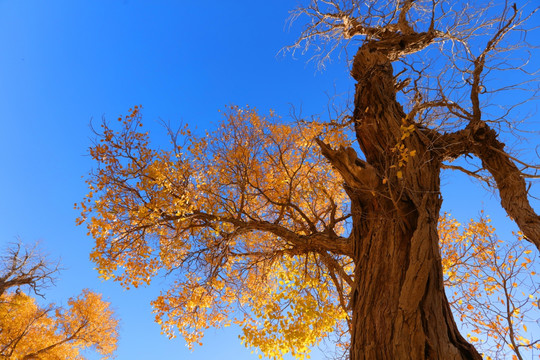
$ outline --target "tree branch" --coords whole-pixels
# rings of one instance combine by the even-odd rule
[[[2,257],[2,261],[7,265],[0,269],[0,296],[7,290],[14,287],[29,286],[35,294],[40,295],[40,289],[45,286],[49,282],[54,282],[54,274],[59,271],[58,266],[50,266],[43,257],[38,254],[35,249],[24,248],[20,243],[10,247],[7,251],[7,255]]]
[[[358,158],[355,150],[349,147],[336,150],[334,150],[328,145],[319,139],[315,140],[320,147],[322,153],[340,174],[345,182],[350,188],[368,191],[373,191],[381,182],[377,173],[376,169]]]
[[[270,233],[283,239],[293,245],[295,249],[304,252],[316,252],[327,251],[339,255],[352,256],[352,248],[350,239],[321,232],[316,232],[306,235],[301,235],[278,224],[271,223],[266,221],[258,221],[254,220],[246,221],[235,218],[221,217],[200,212],[196,212],[187,216],[188,218],[206,220],[212,222],[219,222],[231,224],[244,231],[262,231]],[[185,219],[185,217],[179,216],[169,216],[167,220],[180,219]]]
[[[486,129],[484,139],[479,139],[472,148],[474,154],[480,158],[483,167],[490,172],[496,182],[498,191],[500,195],[502,207],[506,210],[507,214],[516,222],[526,239],[531,242],[540,250],[540,218],[531,206],[528,197],[527,189],[523,174],[517,167],[510,157],[504,150],[504,144],[497,140],[495,131],[485,125]]]
[[[529,202],[525,176],[513,162],[517,160],[504,151],[505,144],[497,140],[497,133],[483,121],[473,121],[464,129],[449,134],[445,134],[434,140],[435,151],[439,151],[444,159],[455,159],[462,155],[474,154],[481,160],[483,168],[491,174],[494,180],[501,199],[501,204],[508,214],[516,223],[527,240],[531,242],[540,250],[540,217],[534,210]]]

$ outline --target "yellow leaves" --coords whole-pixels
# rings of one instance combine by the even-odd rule
[[[400,127],[402,135],[401,136],[401,140],[403,140],[409,137],[415,130],[415,124],[407,125],[407,119],[402,119],[402,124]]]
[[[400,128],[401,132],[401,137],[394,147],[390,150],[397,155],[396,162],[389,167],[392,169],[397,169],[396,176],[400,181],[403,177],[403,170],[406,166],[417,154],[417,150],[410,150],[406,145],[404,141],[410,136],[416,129],[414,124],[407,125],[407,119],[402,119],[402,124]],[[387,182],[383,180],[383,185]]]
[[[51,305],[43,308],[38,306],[34,299],[23,293],[3,295],[0,299],[0,343],[8,345],[0,350],[0,354],[6,353],[12,353],[11,358],[21,358],[25,356],[38,357],[32,354],[40,354],[39,358],[80,359],[80,350],[92,347],[106,359],[116,350],[118,320],[116,320],[110,308],[110,304],[102,300],[101,295],[85,290],[78,297],[69,299],[68,306],[64,309]]]
[[[445,214],[440,218],[439,229],[445,286],[453,295],[449,298],[453,311],[458,314],[461,321],[470,331],[485,334],[488,340],[482,342],[478,341],[474,345],[479,349],[489,350],[493,345],[498,349],[513,341],[524,346],[532,341],[519,334],[523,331],[527,332],[526,318],[538,318],[530,312],[536,311],[534,297],[525,294],[521,289],[539,290],[532,278],[536,273],[526,271],[531,259],[524,257],[532,252],[523,247],[519,235],[513,243],[509,240],[503,242],[497,238],[488,218],[481,216],[479,220],[474,220],[462,227],[457,221]],[[476,338],[470,336],[469,340],[474,342]],[[528,324],[537,325],[533,322]]]
[[[299,232],[311,227],[322,228],[329,223],[330,217],[341,218],[348,211],[346,197],[339,178],[334,175],[328,163],[319,153],[313,139],[322,133],[337,144],[347,143],[342,130],[314,122],[306,127],[276,123],[275,119],[259,116],[254,110],[231,107],[217,131],[201,138],[196,137],[185,127],[178,133],[185,137],[184,141],[175,138],[172,151],[155,150],[150,147],[147,133],[141,131],[142,119],[139,107],[135,107],[125,116],[120,118],[118,131],[103,122],[99,140],[89,151],[99,166],[88,178],[89,194],[78,206],[82,213],[76,224],[85,223],[96,244],[91,257],[96,264],[102,278],[113,278],[127,287],[147,283],[160,268],[172,269],[180,265],[193,248],[209,248],[209,253],[220,250],[211,246],[224,235],[234,231],[234,227],[220,219],[262,218]],[[263,240],[246,236],[236,243],[236,237],[230,236],[227,240],[229,248],[243,247],[242,251],[265,251],[272,248],[276,240],[275,236],[266,236]],[[342,220],[335,223],[334,231],[339,234],[345,229]],[[193,219],[194,212],[209,215],[204,219]],[[211,255],[208,259],[219,260],[216,256]]]
[[[99,279],[100,278],[104,280],[108,280],[112,278],[114,278],[114,274],[113,274],[109,271],[105,269],[99,269],[98,271],[99,275]]]
[[[284,234],[345,233],[349,228],[349,203],[340,179],[321,155],[313,139],[320,135],[337,146],[350,144],[341,128],[315,122],[302,126],[278,123],[273,116],[263,117],[251,109],[229,108],[217,131],[198,138],[184,127],[168,152],[150,147],[147,133],[143,132],[139,107],[120,119],[118,131],[104,124],[100,138],[90,152],[98,167],[88,178],[89,192],[79,205],[81,216],[76,223],[85,223],[96,242],[91,256],[102,278],[112,278],[127,288],[146,285],[160,271],[178,274],[177,283],[153,302],[156,321],[168,337],[182,336],[190,347],[200,344],[206,328],[237,324],[242,330],[242,341],[247,346],[257,347],[263,356],[279,359],[286,353],[301,359],[308,357],[309,349],[335,331],[347,333],[347,312],[343,310],[349,289],[347,283],[342,283],[344,299],[339,298],[336,286],[319,258],[300,254]],[[487,218],[462,226],[454,219],[443,217],[439,228],[445,285],[450,289],[460,289],[451,301],[460,318],[473,322],[471,330],[487,329],[488,337],[505,337],[496,331],[506,327],[502,317],[484,315],[496,308],[498,300],[482,304],[483,295],[493,295],[505,304],[511,304],[502,294],[503,286],[500,274],[526,268],[531,262],[517,253],[499,258],[496,254],[498,243]],[[404,122],[394,148],[392,170],[382,181],[385,185],[393,178],[402,179],[419,160],[417,152],[406,148],[415,127]],[[350,276],[355,264],[337,256],[336,260]],[[513,309],[512,317],[517,327],[523,314]],[[506,286],[513,290],[520,281],[510,279]],[[280,231],[268,230],[275,225]]]
[[[328,285],[332,281],[319,272],[314,258],[308,259],[284,257],[280,263],[275,263],[263,282],[255,272],[243,272],[244,278],[238,280],[236,272],[233,268],[230,275],[222,274],[229,280],[222,282],[218,280],[210,284],[194,275],[189,275],[190,280],[178,284],[153,302],[156,320],[162,327],[162,331],[172,337],[177,330],[185,339],[189,347],[200,342],[204,329],[209,326],[218,327],[228,325],[226,318],[232,310],[231,305],[239,298],[242,308],[249,308],[243,319],[233,320],[237,325],[241,326],[243,334],[240,338],[245,346],[258,348],[264,356],[274,359],[282,359],[283,355],[289,353],[299,359],[307,359],[310,347],[344,324],[337,324],[345,320],[346,315],[336,302],[337,300]]]
[[[335,295],[327,285],[332,281],[321,274],[315,276],[319,270],[308,263],[316,259],[286,257],[277,266],[275,275],[277,287],[262,297],[251,302],[251,307],[257,320],[253,319],[244,327],[242,341],[247,346],[253,346],[259,348],[265,356],[274,359],[282,359],[283,355],[289,353],[299,359],[309,358],[309,349],[338,328],[344,326],[342,322],[346,319],[347,315],[337,303]]]

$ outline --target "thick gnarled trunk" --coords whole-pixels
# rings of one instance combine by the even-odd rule
[[[351,73],[357,81],[354,118],[357,139],[366,161],[354,159],[350,150],[343,149],[333,152],[323,147],[323,152],[343,175],[352,204],[355,271],[355,282],[352,295],[352,326],[350,360],[371,359],[482,359],[474,347],[465,341],[458,331],[445,296],[437,231],[437,222],[441,203],[439,179],[441,160],[420,129],[412,125],[397,100],[390,55],[368,43],[358,50]]]
[[[352,300],[353,311],[350,360],[374,359],[481,359],[477,352],[458,333],[443,289],[441,265],[436,228],[436,223],[440,202],[436,194],[425,195],[424,209],[411,209],[416,222],[409,228],[404,228],[403,220],[392,210],[374,199],[372,206],[363,204],[363,208],[354,219],[355,238],[354,253],[356,261],[355,284]]]

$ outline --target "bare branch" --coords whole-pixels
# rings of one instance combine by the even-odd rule
[[[456,165],[442,164],[441,168],[443,169],[456,170],[460,171],[483,182],[484,182],[489,186],[493,186],[492,183],[492,179],[487,177],[484,177],[478,173],[484,169],[479,169],[475,171],[471,171],[460,166]]]
[[[37,295],[42,296],[41,289],[54,281],[54,274],[60,270],[58,264],[52,265],[41,255],[38,253],[36,248],[26,248],[20,242],[9,247],[6,251],[6,255],[2,256],[2,268],[0,268],[0,296],[5,293],[8,289],[27,286]]]

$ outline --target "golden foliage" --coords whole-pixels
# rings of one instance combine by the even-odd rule
[[[310,348],[332,334],[345,335],[340,344],[347,349],[350,289],[353,285],[353,266],[349,249],[342,245],[350,216],[349,202],[340,179],[321,155],[315,140],[318,136],[337,147],[351,145],[341,125],[312,122],[307,127],[277,123],[275,115],[264,118],[251,109],[230,108],[216,131],[199,138],[186,127],[171,133],[172,149],[167,151],[151,149],[147,132],[141,132],[141,107],[134,107],[127,116],[119,118],[119,130],[104,122],[97,142],[89,151],[98,165],[87,181],[91,191],[78,206],[82,213],[77,223],[86,223],[90,234],[96,241],[91,257],[103,278],[111,278],[128,288],[150,283],[153,277],[160,273],[176,276],[173,285],[152,302],[156,320],[169,337],[182,336],[190,347],[201,342],[205,329],[236,324],[242,328],[241,339],[245,345],[258,348],[264,356],[280,360],[287,352],[300,359],[309,357]],[[517,307],[509,312],[499,308],[494,316],[487,314],[494,309],[492,298],[514,288],[499,284],[502,279],[508,279],[526,269],[528,249],[516,254],[508,250],[502,259],[497,256],[494,231],[486,218],[472,222],[462,230],[456,220],[443,216],[439,227],[446,287],[453,293],[450,304],[474,334],[481,330],[494,339],[505,339],[516,346],[528,346],[518,329],[524,323]],[[394,147],[399,172],[416,153],[405,148],[402,142],[414,132],[415,128],[403,121],[401,141]],[[512,326],[501,323],[510,318]],[[479,337],[470,336],[469,341],[476,341]]]
[[[251,109],[230,108],[216,132],[198,138],[185,127],[178,133],[186,140],[182,146],[173,135],[171,151],[156,151],[150,147],[147,134],[139,130],[142,126],[139,106],[119,120],[121,130],[115,131],[106,123],[102,124],[100,139],[89,152],[99,165],[88,181],[90,191],[85,200],[79,204],[82,214],[79,223],[85,222],[96,244],[91,256],[103,278],[112,278],[128,288],[146,284],[161,270],[178,274],[174,285],[153,302],[156,320],[168,336],[182,335],[190,346],[200,342],[206,328],[239,324],[243,329],[243,340],[247,346],[257,346],[265,355],[278,359],[288,351],[301,358],[309,352],[309,348],[334,330],[346,316],[344,295],[348,286],[341,275],[331,279],[329,274],[339,271],[346,275],[347,257],[324,248],[344,232],[348,211],[348,203],[340,181],[334,176],[327,161],[319,154],[314,138],[323,134],[332,143],[347,145],[347,140],[339,127],[313,123],[308,127],[280,124],[274,115],[264,119]],[[314,252],[312,244],[320,244],[320,248]],[[321,313],[332,315],[321,321]]]
[[[446,213],[439,220],[439,229],[445,285],[452,309],[468,333],[468,339],[479,349],[495,358],[508,357],[508,349],[517,358],[522,358],[521,352],[532,347],[540,348],[540,339],[532,329],[540,330],[536,321],[538,317],[538,304],[540,293],[537,274],[528,268],[533,262],[530,249],[522,241],[522,236],[518,232],[515,242],[504,242],[496,237],[494,227],[490,225],[490,219],[482,215],[478,221],[471,219],[469,223],[463,227]],[[527,324],[531,326],[531,331],[527,328]]]
[[[17,359],[21,360],[32,359],[83,359],[79,351],[91,347],[105,358],[109,357],[116,349],[118,321],[114,317],[108,303],[102,300],[100,295],[87,290],[77,297],[69,299],[67,309],[57,308],[51,305],[47,307],[40,307],[33,298],[21,292],[5,294],[0,297],[0,358],[5,359]]]

